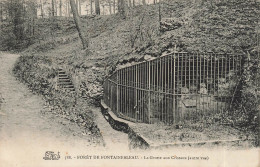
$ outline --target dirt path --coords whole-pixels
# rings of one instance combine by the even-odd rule
[[[0,52],[0,100],[0,104],[3,101],[0,107],[0,161],[8,161],[10,154],[19,157],[31,156],[41,161],[45,151],[52,151],[64,153],[69,152],[83,153],[90,149],[97,151],[107,151],[117,149],[124,151],[128,150],[127,141],[127,134],[113,130],[107,121],[106,122],[98,108],[92,108],[97,118],[96,122],[101,131],[103,137],[106,145],[106,147],[96,147],[88,136],[84,136],[81,129],[76,124],[62,118],[57,117],[52,114],[42,114],[47,112],[41,112],[44,108],[44,101],[38,96],[29,91],[25,85],[16,80],[12,73],[13,66],[19,55],[9,54]],[[23,161],[29,161],[25,158],[19,158]]]
[[[72,152],[83,153],[93,147],[93,142],[91,142],[87,136],[80,135],[82,130],[75,124],[73,124],[68,121],[57,118],[53,115],[45,115],[41,114],[41,111],[44,107],[44,101],[38,96],[29,91],[25,85],[16,80],[11,71],[13,66],[19,55],[8,54],[0,52],[0,97],[2,102],[0,110],[0,162],[10,166],[10,159],[14,164],[17,160],[21,164],[31,162],[33,157],[35,164],[39,161],[42,162],[45,151],[50,151],[59,152],[64,155],[68,151]],[[105,148],[94,148],[97,150],[101,150]]]

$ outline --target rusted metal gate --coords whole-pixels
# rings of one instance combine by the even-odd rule
[[[179,123],[180,121],[192,119],[203,119],[207,116],[225,111],[229,108],[234,96],[234,90],[241,72],[242,60],[242,55],[220,54],[204,54],[182,53],[172,53],[164,56],[115,71],[112,75],[105,80],[104,85],[104,103],[110,107],[117,116],[131,121],[148,123],[163,122],[167,124]]]

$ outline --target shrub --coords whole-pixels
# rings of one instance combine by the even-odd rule
[[[228,116],[234,123],[234,125],[241,128],[250,129],[258,132],[259,124],[259,115],[258,115],[260,111],[260,94],[258,90],[259,88],[259,72],[260,66],[259,61],[256,57],[252,59],[244,64],[243,70],[242,74],[241,79],[237,88],[235,91],[236,96],[233,101],[231,105],[232,107],[230,111],[229,112]]]

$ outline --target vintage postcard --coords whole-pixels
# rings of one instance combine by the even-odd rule
[[[259,156],[260,72],[260,0],[254,0],[0,0],[0,167],[58,167],[65,166],[86,167],[145,166],[164,167],[177,166],[190,167],[260,167]]]

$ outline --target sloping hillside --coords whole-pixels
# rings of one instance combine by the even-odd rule
[[[40,83],[47,83],[49,91],[52,91],[56,75],[55,70],[62,67],[71,77],[76,89],[76,96],[80,98],[87,97],[87,101],[94,104],[102,98],[102,84],[104,79],[117,68],[138,62],[143,61],[146,55],[157,57],[165,53],[175,51],[193,52],[250,53],[253,59],[258,60],[259,44],[257,49],[257,39],[260,31],[259,27],[260,1],[240,0],[217,1],[193,0],[182,1],[180,0],[168,0],[156,5],[139,6],[127,13],[126,19],[121,19],[118,15],[106,16],[88,16],[82,18],[86,32],[90,38],[89,50],[83,50],[73,22],[71,19],[62,18],[56,19],[55,24],[52,23],[53,20],[43,20],[47,23],[38,23],[42,33],[41,38],[34,40],[34,44],[23,52],[23,56],[17,64],[15,70],[17,77],[26,82],[34,89],[40,90],[45,88]],[[162,18],[171,18],[178,26],[168,31],[159,32],[159,7],[160,9]],[[71,95],[59,93],[58,96],[62,99],[62,95],[72,99]],[[45,78],[41,76],[45,72],[54,76]],[[81,101],[77,109],[80,110]],[[65,106],[63,110],[69,110]],[[55,94],[50,98],[55,98]],[[93,133],[98,133],[95,129]],[[34,82],[40,80],[42,82]]]
[[[153,5],[145,7],[140,6],[130,13],[127,19],[123,20],[116,16],[109,17],[109,16],[89,18],[84,18],[87,20],[85,25],[92,38],[90,40],[90,53],[81,50],[81,45],[76,33],[69,36],[74,36],[73,40],[64,45],[59,45],[52,50],[48,50],[47,56],[56,55],[51,58],[59,64],[68,64],[72,71],[82,70],[83,74],[92,68],[91,72],[94,72],[94,78],[86,78],[84,74],[83,80],[94,82],[101,81],[108,74],[115,70],[117,65],[131,62],[144,61],[144,55],[159,56],[165,52],[179,51],[192,52],[206,52],[229,53],[244,53],[248,51],[254,55],[257,50],[257,32],[258,18],[260,11],[259,2],[249,1],[237,1],[215,2],[211,5],[209,2],[188,0],[190,1],[167,1],[161,4],[161,17],[171,17],[182,25],[176,29],[164,32],[159,32],[158,11],[159,5]],[[64,38],[70,38],[66,36]]]

